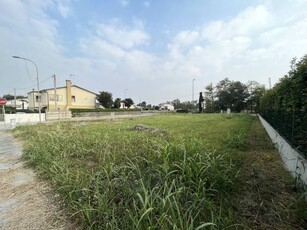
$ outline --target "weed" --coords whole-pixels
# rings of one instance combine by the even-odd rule
[[[141,118],[119,122],[108,121],[92,122],[83,122],[79,125],[71,122],[61,122],[46,126],[18,127],[15,131],[15,135],[25,140],[24,155],[25,160],[38,171],[41,176],[49,180],[57,190],[74,217],[81,220],[85,228],[94,229],[219,229],[237,225],[231,213],[230,207],[227,202],[227,197],[235,191],[238,177],[239,169],[230,149],[237,149],[241,150],[245,148],[247,130],[251,121],[243,116],[232,116],[230,120],[218,115],[173,115],[162,117],[151,117]],[[238,125],[242,126],[240,130],[235,129]]]

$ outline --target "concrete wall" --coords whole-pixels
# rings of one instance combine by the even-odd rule
[[[33,123],[38,123],[39,121],[39,115],[38,113],[24,114],[20,114],[16,113],[18,114],[5,114],[5,123],[6,125],[10,125],[14,126],[14,124],[16,125],[20,124]],[[45,115],[43,112],[41,115],[41,121],[44,122],[45,120]]]
[[[65,119],[69,119],[73,116],[72,115],[71,111],[66,111],[68,110],[64,111],[60,110],[61,111],[50,111],[46,112],[46,119],[47,121],[54,120]]]
[[[139,115],[143,113],[140,111],[128,111],[126,112],[86,112],[73,114],[73,117],[77,117],[92,118],[97,118],[107,116],[111,116],[134,115]]]
[[[259,115],[260,120],[262,124],[266,130],[272,141],[276,146],[278,149],[285,166],[291,173],[295,178],[300,179],[306,186],[307,184],[307,160],[291,147],[291,145],[281,136],[279,134],[270,124]]]

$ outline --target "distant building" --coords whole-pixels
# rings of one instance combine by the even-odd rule
[[[126,108],[125,103],[124,99],[123,101],[122,99],[120,102],[119,108],[121,109],[125,109]]]
[[[100,106],[97,100],[97,94],[88,90],[82,88],[76,85],[72,85],[70,80],[66,80],[66,86],[56,88],[56,97],[54,88],[46,89],[40,91],[40,100],[41,104],[40,107],[49,111],[54,111],[57,103],[57,110],[68,110],[73,108],[78,109],[94,109]],[[29,110],[37,110],[39,105],[39,100],[37,91],[32,91],[28,93]]]
[[[15,110],[27,110],[28,108],[28,98],[26,97],[22,98],[19,98],[15,100],[17,101],[13,100],[7,100],[6,106],[13,107],[17,109]]]
[[[171,111],[175,110],[174,105],[173,105],[170,103],[161,103],[160,105],[159,103],[160,110],[166,110]]]

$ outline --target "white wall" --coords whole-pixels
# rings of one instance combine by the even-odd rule
[[[285,166],[291,173],[295,178],[300,178],[303,183],[307,185],[307,160],[303,157],[295,150],[291,147],[289,143],[281,137],[277,131],[265,120],[259,115],[260,120],[262,124],[266,130],[272,141],[276,146],[278,149]]]
[[[5,114],[5,124],[10,126],[12,121],[14,124],[14,120],[15,118],[15,123],[16,125],[21,124],[31,123],[35,123],[39,122],[39,113],[22,114],[18,114],[19,113],[15,114]],[[41,121],[44,122],[45,120],[45,114],[43,113],[41,113]]]

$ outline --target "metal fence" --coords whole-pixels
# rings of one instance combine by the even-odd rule
[[[280,135],[281,135],[295,148],[307,159],[307,117],[305,109],[283,110],[280,109],[278,110],[269,109],[262,112],[262,117],[274,127],[274,129],[278,131]]]

